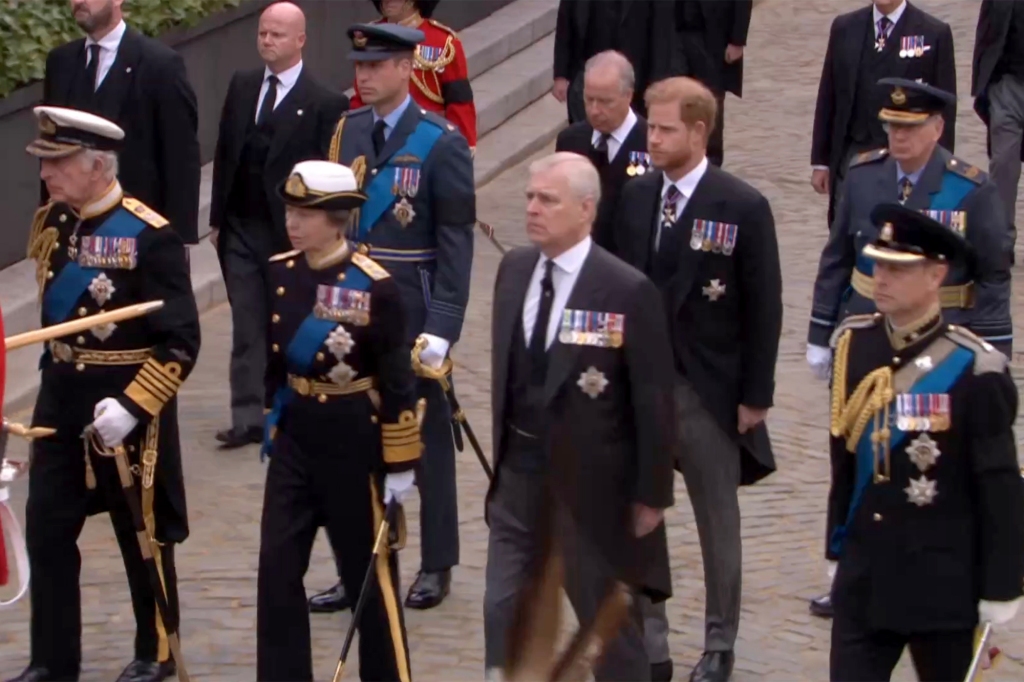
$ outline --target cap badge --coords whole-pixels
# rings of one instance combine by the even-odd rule
[[[896,87],[891,94],[891,99],[893,104],[897,106],[901,106],[905,104],[907,100],[907,97],[902,87]]]
[[[886,223],[883,227],[880,234],[880,240],[890,242],[893,240],[893,227],[891,223]]]
[[[353,42],[354,46],[358,48],[362,48],[366,46],[368,41],[365,35],[360,31],[355,31],[353,34]]]
[[[57,127],[54,121],[47,114],[43,114],[40,118],[39,123],[39,128],[42,133],[48,135],[55,135],[57,131]]]
[[[287,181],[285,187],[286,193],[297,198],[305,198],[308,194],[308,189],[301,176],[297,173],[290,176]]]

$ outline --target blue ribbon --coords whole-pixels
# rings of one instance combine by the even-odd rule
[[[396,199],[393,189],[395,166],[388,162],[379,169],[365,189],[367,200],[361,208],[357,240],[364,241],[369,233],[384,213],[395,203]],[[411,134],[406,139],[404,145],[390,157],[413,156],[422,160],[427,158],[437,140],[442,136],[443,130],[435,123],[422,119]],[[402,168],[413,168],[417,166],[402,166]]]
[[[865,493],[872,480],[874,472],[874,450],[871,436],[874,430],[874,420],[869,420],[867,427],[858,442],[856,452],[856,478],[854,491],[844,524],[835,529],[830,540],[830,550],[837,555],[841,554],[843,544]],[[944,361],[918,380],[909,390],[909,394],[935,394],[947,393],[974,360],[974,354],[970,351],[958,346]],[[899,429],[895,424],[894,414],[890,414],[890,451],[894,452],[901,447],[907,437],[907,433]],[[888,409],[892,411],[894,406],[890,405]]]
[[[94,278],[103,269],[82,267],[75,260],[65,265],[46,291],[43,300],[43,320],[50,325],[65,321],[71,313],[79,299],[87,289]],[[91,236],[97,237],[124,238],[136,238],[147,224],[125,209],[119,209],[106,219],[103,223]]]

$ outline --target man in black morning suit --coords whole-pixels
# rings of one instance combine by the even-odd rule
[[[217,249],[232,310],[231,401],[231,427],[216,434],[223,448],[235,448],[263,440],[263,378],[267,356],[265,318],[271,295],[268,277],[269,257],[290,248],[285,226],[284,206],[275,189],[297,162],[319,158],[341,112],[347,109],[347,97],[329,91],[314,80],[302,60],[306,22],[302,11],[292,3],[283,2],[270,5],[259,19],[258,48],[265,67],[236,73],[232,78],[222,112],[215,158],[210,222],[212,242]]]
[[[173,50],[127,26],[123,21],[121,8],[123,0],[72,0],[71,5],[77,23],[88,36],[53,49],[47,56],[42,104],[72,108],[92,112],[114,122],[126,132],[124,146],[119,156],[120,174],[126,191],[166,217],[186,245],[198,242],[198,213],[201,164],[197,134],[198,118],[196,98],[188,79],[183,59]],[[41,203],[46,203],[48,196],[44,185]]]
[[[874,86],[878,80],[887,77],[901,77],[924,82],[956,95],[955,59],[951,26],[904,0],[875,0],[871,5],[837,17],[832,24],[819,87],[814,119],[811,154],[812,175],[811,184],[817,193],[829,196],[828,225],[832,223],[841,185],[852,157],[860,153],[888,146],[888,139],[877,116],[885,95]],[[948,105],[943,114],[946,124],[940,144],[952,153],[954,149],[956,106],[955,101]]]
[[[588,119],[575,123],[560,132],[556,142],[556,151],[571,151],[590,158],[599,172],[601,180],[601,199],[593,229],[592,237],[597,244],[614,253],[614,236],[613,223],[622,187],[629,178],[645,172],[650,165],[646,150],[646,121],[632,110],[631,105],[634,96],[635,78],[634,70],[625,56],[618,52],[608,51],[594,56],[586,63],[584,83],[584,102]]]
[[[774,220],[768,200],[750,185],[709,163],[704,149],[714,124],[716,103],[712,92],[694,79],[680,77],[656,83],[647,90],[649,154],[659,173],[647,173],[625,185],[616,224],[619,256],[648,274],[662,292],[673,343],[678,381],[676,391],[680,445],[676,467],[682,472],[694,511],[703,555],[706,597],[704,654],[690,677],[696,682],[723,682],[729,678],[734,662],[733,649],[739,624],[742,563],[738,487],[754,483],[776,469],[764,418],[773,403],[774,375],[782,319],[781,276]],[[649,610],[646,622],[649,655],[655,663],[668,660],[666,615],[663,607]]]
[[[554,534],[564,562],[566,591],[582,627],[588,627],[617,580],[658,603],[672,595],[663,513],[673,502],[672,471],[674,440],[672,377],[664,369],[671,364],[671,350],[657,290],[647,278],[593,243],[589,235],[600,193],[600,178],[584,156],[560,151],[533,163],[527,188],[526,230],[533,246],[513,250],[503,258],[496,277],[492,323],[492,402],[495,475],[488,492],[485,515],[490,529],[484,603],[485,667],[502,669],[509,663],[506,645],[518,597],[541,551],[539,520],[548,490],[555,506]],[[594,671],[596,680],[650,680],[650,670],[642,636],[642,614],[636,606],[616,638],[604,648],[604,656]]]

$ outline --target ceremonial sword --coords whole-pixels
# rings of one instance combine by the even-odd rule
[[[496,238],[495,229],[489,224],[478,220],[475,224],[485,235],[489,240],[498,250],[502,255],[506,255],[507,251]]]

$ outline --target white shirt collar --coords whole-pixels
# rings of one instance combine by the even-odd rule
[[[119,182],[115,180],[100,197],[83,206],[79,214],[82,219],[88,219],[104,213],[112,209],[122,201],[124,196],[122,188]]]
[[[273,74],[269,67],[265,67],[264,82],[272,75],[276,75],[280,85],[289,90],[294,86],[300,74],[303,67],[303,62],[301,59],[296,65],[285,70],[277,74]]]
[[[898,22],[906,8],[907,4],[906,0],[903,0],[897,8],[887,15],[883,15],[879,10],[877,6],[873,4],[873,22],[877,29],[878,22],[883,16],[887,16],[894,26]]]
[[[589,235],[581,241],[569,249],[552,259],[557,267],[561,270],[567,273],[573,273],[580,269],[589,254],[592,243],[592,239]],[[544,265],[549,259],[542,255],[539,265]]]
[[[610,134],[610,137],[616,141],[620,145],[624,144],[626,139],[639,119],[634,111],[630,108],[622,124]],[[596,145],[602,134],[595,129],[592,134],[592,145]]]
[[[673,183],[687,201],[693,194],[698,184],[707,170],[709,165],[706,155],[696,167],[684,176],[674,183],[663,173],[664,182],[662,189],[662,195],[663,199],[667,192],[669,185]]]
[[[116,52],[127,28],[126,24],[122,19],[116,27],[105,36],[98,41],[93,40],[90,36],[86,38],[86,47],[96,43],[103,49],[112,52]]]

